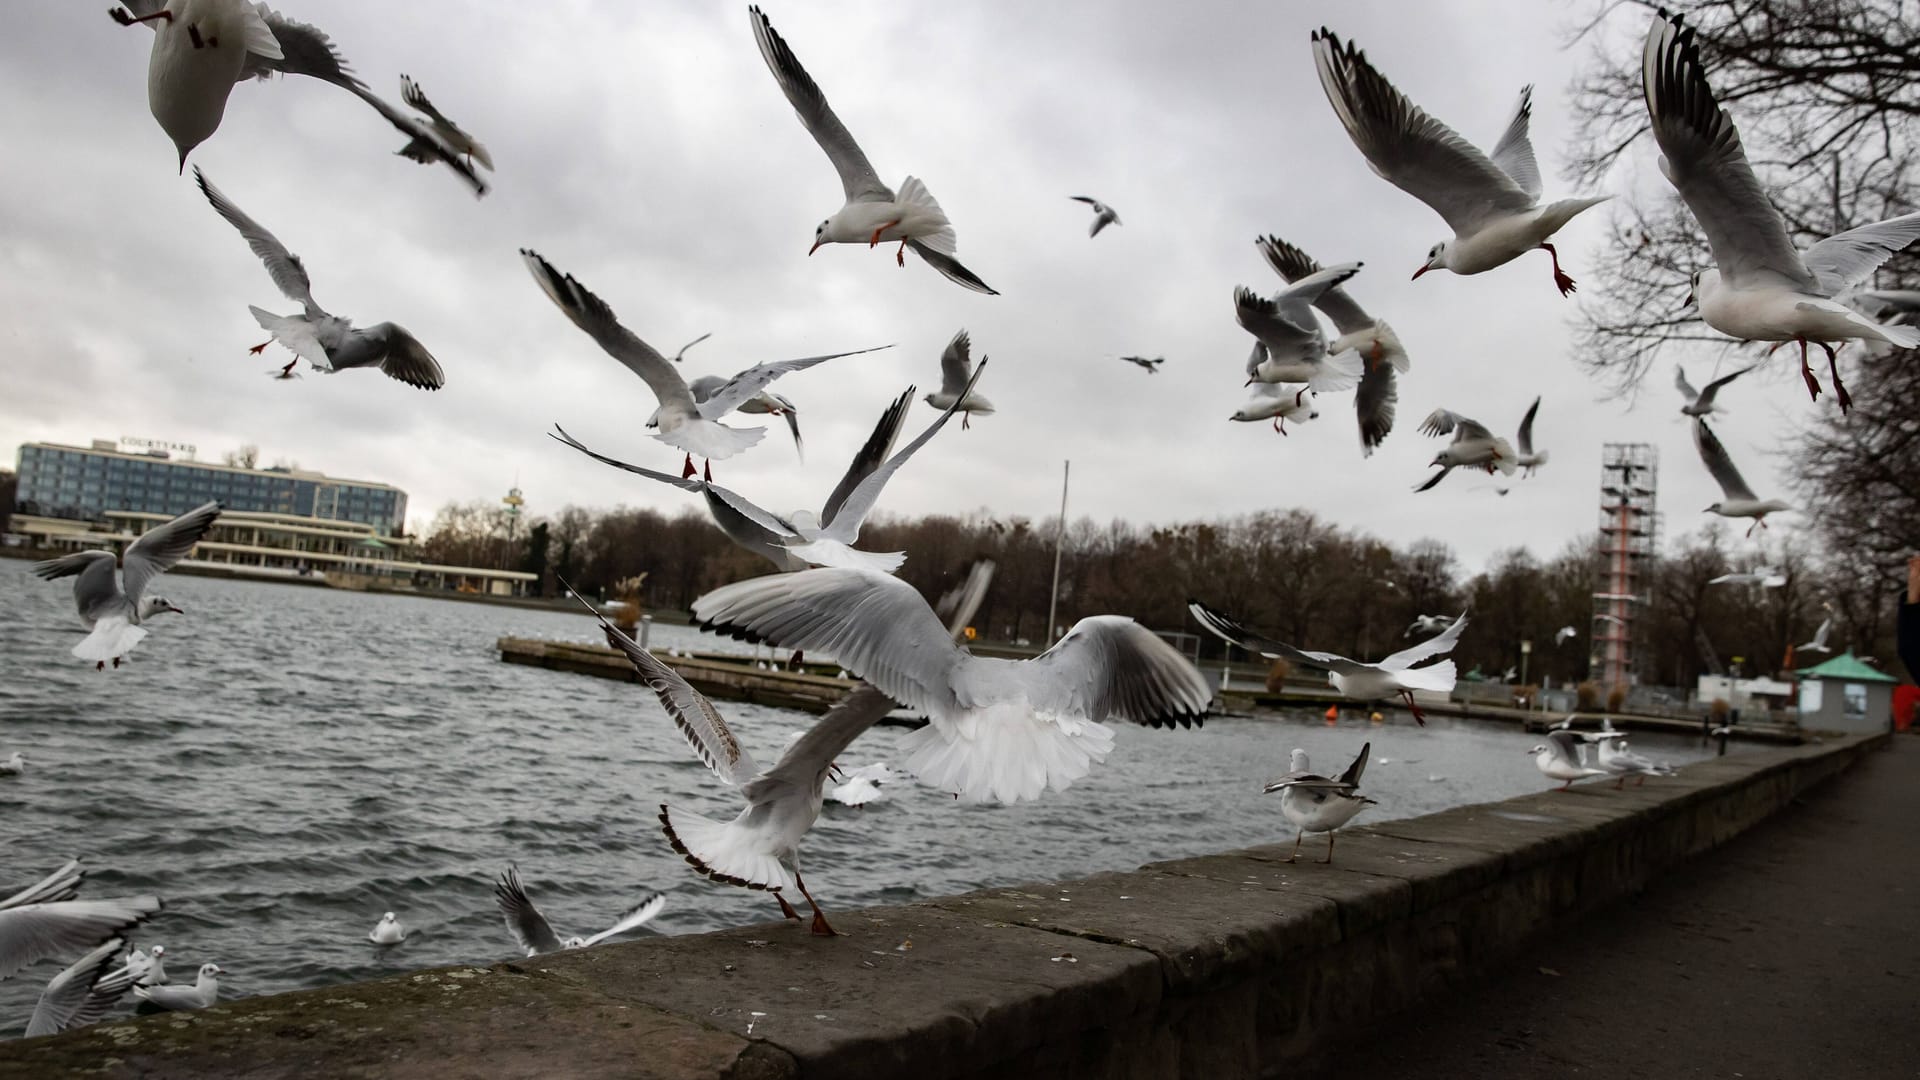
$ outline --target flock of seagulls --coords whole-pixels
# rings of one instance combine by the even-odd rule
[[[886,482],[952,418],[993,415],[964,328],[942,353],[940,389],[924,396],[939,418],[896,452],[914,387],[893,400],[820,512],[773,513],[713,482],[712,465],[755,448],[766,430],[726,422],[737,413],[783,417],[803,455],[797,406],[769,388],[779,377],[874,348],[760,364],[727,378],[685,379],[677,365],[705,333],[667,358],[632,331],[583,283],[528,247],[519,254],[536,284],[570,322],[645,383],[657,401],[649,428],[683,458],[678,476],[596,453],[555,425],[554,438],[608,465],[700,495],[727,538],[771,562],[777,572],[714,589],[692,607],[702,629],[780,648],[829,652],[860,685],[763,769],[712,703],[647,650],[602,619],[606,641],[629,660],[701,762],[740,796],[738,816],[722,822],[664,803],[659,816],[666,839],[702,876],[774,895],[784,916],[800,920],[788,892],[807,900],[814,934],[834,933],[802,877],[798,849],[821,811],[837,755],[899,705],[930,719],[906,740],[906,769],[922,782],[966,800],[1017,803],[1069,788],[1113,752],[1113,722],[1164,728],[1199,727],[1213,694],[1190,660],[1145,627],[1117,613],[1084,617],[1047,651],[1027,661],[974,656],[959,641],[993,573],[982,563],[943,613],[892,574],[907,556],[855,547]],[[1920,297],[1860,289],[1877,267],[1920,236],[1920,213],[1862,226],[1798,250],[1747,162],[1735,126],[1708,86],[1693,28],[1665,13],[1653,19],[1643,54],[1644,96],[1663,170],[1705,232],[1715,265],[1693,276],[1690,295],[1707,325],[1737,341],[1797,343],[1809,393],[1822,392],[1807,359],[1809,344],[1826,351],[1835,400],[1850,407],[1833,355],[1848,340],[1899,348],[1920,347]],[[1324,27],[1308,35],[1315,69],[1336,118],[1377,175],[1431,207],[1451,230],[1413,271],[1477,275],[1538,250],[1550,255],[1553,284],[1564,297],[1576,290],[1551,240],[1572,218],[1611,197],[1587,194],[1546,202],[1530,138],[1531,88],[1526,88],[1492,151],[1484,152],[1409,100],[1352,44]],[[407,138],[400,156],[446,167],[482,197],[495,162],[485,146],[401,75],[402,111],[371,92],[321,31],[247,0],[126,0],[114,20],[153,30],[148,106],[178,150],[179,163],[216,131],[234,85],[279,74],[311,77],[352,92]],[[1241,285],[1233,293],[1235,320],[1254,339],[1243,375],[1254,396],[1231,419],[1299,423],[1319,416],[1313,397],[1352,390],[1363,455],[1390,434],[1409,353],[1391,327],[1348,294],[1362,262],[1323,265],[1276,235],[1255,242],[1283,286],[1268,296]],[[128,991],[164,1008],[201,1008],[217,1000],[219,966],[204,963],[191,987],[166,982],[160,948],[119,958],[129,931],[162,910],[158,897],[79,901],[77,865],[0,902],[0,979],[46,957],[83,954],[49,984],[29,1032],[55,1031],[96,1017]],[[889,187],[764,11],[748,7],[750,33],[775,82],[840,179],[844,203],[815,227],[810,255],[829,244],[887,246],[902,267],[908,250],[947,279],[979,294],[999,294],[958,260],[956,230],[925,182],[911,174]],[[317,304],[304,263],[195,168],[195,182],[215,212],[238,232],[298,314],[251,310],[264,330],[295,355],[275,376],[290,379],[300,358],[322,373],[373,367],[410,386],[438,390],[446,377],[430,351],[395,322],[359,328]],[[147,633],[147,618],[180,609],[149,591],[154,579],[187,555],[221,513],[211,502],[143,534],[120,558],[95,550],[35,564],[42,579],[73,577],[76,608],[90,631],[73,654],[101,669],[119,665]],[[1373,663],[1297,647],[1261,634],[1198,600],[1189,611],[1209,631],[1246,651],[1321,672],[1351,701],[1402,701],[1424,725],[1416,694],[1451,691],[1465,617],[1422,616],[1408,632],[1432,635]],[[1436,408],[1420,429],[1448,437],[1421,492],[1460,467],[1529,475],[1549,459],[1533,442],[1537,397],[1511,443],[1462,413]],[[1268,786],[1299,836],[1332,834],[1375,801],[1358,794],[1370,743],[1338,778],[1315,775],[1297,749],[1286,775]],[[1695,390],[1675,372],[1701,458],[1726,495],[1710,512],[1763,525],[1788,505],[1755,495],[1705,421],[1744,367]],[[1551,780],[1666,775],[1610,729],[1594,737],[1559,729],[1528,753]],[[560,938],[510,867],[495,885],[504,924],[528,955],[590,946],[651,921],[664,901],[652,895],[595,936]],[[407,928],[389,911],[367,936],[378,947],[404,942]],[[1076,195],[1093,213],[1090,238],[1121,219],[1110,205]],[[845,800],[857,805],[897,774],[872,773]],[[1153,374],[1163,358],[1121,358]],[[21,773],[27,760],[17,752],[1,771]],[[1598,765],[1587,764],[1587,742],[1599,741]]]

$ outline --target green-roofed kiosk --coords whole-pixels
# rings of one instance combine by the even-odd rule
[[[1898,680],[1869,666],[1849,651],[1815,666],[1798,670],[1800,722],[1808,730],[1854,733],[1868,733],[1888,730],[1892,719],[1892,692]]]

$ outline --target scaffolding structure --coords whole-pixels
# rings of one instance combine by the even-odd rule
[[[1590,629],[1590,670],[1604,688],[1637,683],[1637,657],[1634,650],[1635,626],[1647,601],[1657,540],[1658,518],[1656,511],[1658,454],[1655,446],[1647,443],[1607,443],[1603,448],[1600,494],[1600,561]]]

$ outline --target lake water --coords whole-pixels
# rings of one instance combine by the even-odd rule
[[[644,687],[499,662],[493,643],[504,635],[597,641],[594,623],[582,616],[400,596],[169,575],[159,589],[188,613],[157,618],[129,665],[99,674],[67,653],[82,635],[67,582],[38,582],[20,560],[0,559],[0,759],[19,748],[33,759],[25,776],[0,778],[0,896],[79,856],[89,870],[83,897],[155,892],[168,907],[133,939],[165,945],[176,982],[209,960],[224,967],[223,998],[313,987],[428,966],[497,960],[517,954],[492,902],[491,881],[510,861],[560,933],[594,933],[651,890],[669,897],[653,931],[676,935],[776,918],[771,898],[698,878],[665,843],[655,816],[663,800],[731,818],[735,797],[699,765]],[[1213,718],[1201,730],[1162,732],[1120,725],[1114,754],[1074,788],[1019,807],[965,805],[910,783],[864,811],[831,805],[804,844],[809,885],[827,911],[1136,867],[1142,863],[1291,838],[1263,782],[1285,771],[1289,749],[1305,747],[1321,771],[1336,771],[1372,739],[1365,791],[1382,803],[1359,821],[1395,819],[1535,791],[1546,785],[1522,751],[1538,740],[1509,727],[1435,717],[1424,730],[1396,712],[1380,727],[1352,721],[1335,728],[1308,712],[1257,719]],[[719,706],[749,750],[766,765],[810,715],[723,701]],[[49,960],[0,985],[0,1036],[20,1033],[42,985],[63,965]],[[902,729],[877,728],[841,757],[843,767],[894,759]],[[1692,739],[1635,735],[1640,750],[1678,763],[1706,752]],[[682,628],[655,627],[653,647],[745,648]],[[402,946],[379,951],[365,935],[387,909],[412,930]]]

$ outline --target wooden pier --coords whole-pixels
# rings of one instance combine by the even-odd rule
[[[837,669],[824,665],[798,671],[762,666],[739,657],[710,654],[675,655],[657,651],[655,655],[708,697],[719,700],[738,701],[823,714],[857,685],[856,681],[818,672]],[[623,654],[603,645],[510,637],[497,639],[502,661],[630,682],[640,681],[636,671]]]

